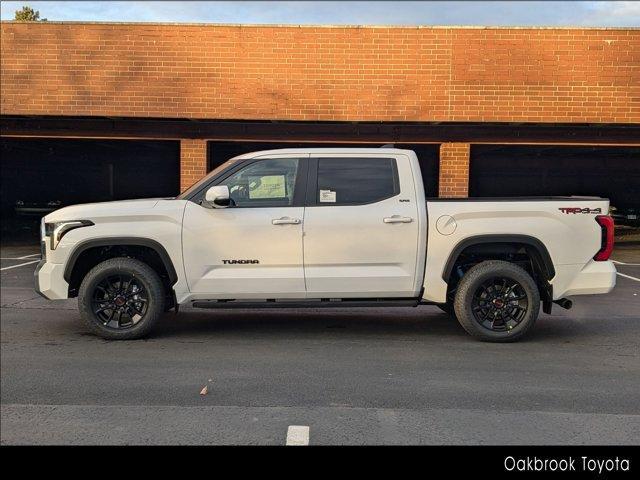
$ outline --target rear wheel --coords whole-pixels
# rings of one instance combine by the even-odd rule
[[[84,322],[92,332],[106,339],[136,339],[148,335],[164,311],[165,296],[162,281],[156,272],[148,265],[138,260],[130,258],[112,258],[97,265],[86,275],[81,284],[78,297],[79,309]]]
[[[454,306],[458,321],[468,333],[483,341],[496,342],[509,342],[517,340],[530,332],[538,316],[540,307],[540,295],[536,284],[532,277],[521,267],[505,261],[492,260],[483,262],[471,268],[461,279],[456,292]]]

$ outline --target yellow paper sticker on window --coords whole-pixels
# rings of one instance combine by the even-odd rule
[[[249,199],[261,199],[286,198],[286,181],[284,175],[270,175],[268,176],[251,176],[248,178],[249,182]]]

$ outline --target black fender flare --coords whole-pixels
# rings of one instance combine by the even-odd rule
[[[66,263],[63,277],[68,282],[70,282],[72,272],[77,260],[83,252],[91,248],[97,247],[118,246],[142,246],[150,248],[158,254],[169,276],[172,285],[176,283],[178,278],[175,268],[171,259],[165,248],[158,242],[151,239],[140,237],[105,237],[107,238],[91,239],[79,242],[71,253]]]
[[[480,235],[466,238],[459,242],[453,249],[449,256],[442,273],[442,277],[445,282],[448,282],[455,263],[463,250],[471,246],[482,244],[495,243],[517,243],[526,245],[531,247],[539,254],[549,280],[555,276],[555,269],[547,248],[540,240],[534,237],[526,235],[509,235],[497,234],[495,235]]]

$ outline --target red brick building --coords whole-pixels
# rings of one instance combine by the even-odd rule
[[[640,28],[526,28],[277,26],[47,22],[37,23],[1,22],[1,126],[4,180],[14,188],[23,178],[50,178],[62,169],[68,180],[92,186],[90,192],[79,190],[74,199],[107,199],[153,193],[171,196],[232,155],[260,148],[276,148],[289,145],[394,144],[416,149],[423,165],[429,195],[452,196],[518,194],[620,194],[620,203],[639,200],[640,173]],[[141,174],[154,175],[153,185],[164,185],[158,192],[140,187]],[[2,199],[5,206],[17,199],[15,191]]]

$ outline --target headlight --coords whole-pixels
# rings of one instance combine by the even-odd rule
[[[55,250],[64,235],[71,230],[82,227],[95,225],[93,222],[86,220],[77,220],[75,221],[64,221],[52,223],[46,223],[44,226],[44,232],[45,236],[50,236],[50,246],[51,250]]]

